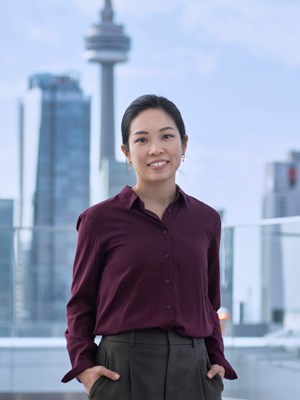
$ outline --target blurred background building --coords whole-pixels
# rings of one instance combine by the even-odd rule
[[[13,227],[13,219],[14,201],[11,199],[0,199],[0,336],[9,334],[10,329],[9,328],[10,322],[13,318],[13,282],[14,260],[14,249],[13,242],[14,238]]]
[[[101,65],[100,71],[101,79],[100,91],[101,115],[100,144],[100,155],[99,162],[100,174],[101,197],[104,199],[111,197],[120,191],[126,184],[134,184],[134,174],[130,174],[125,162],[117,162],[115,152],[115,128],[114,105],[114,68],[115,64],[126,61],[128,52],[130,48],[130,39],[124,34],[122,25],[114,23],[113,18],[114,14],[111,1],[105,0],[104,8],[101,12],[101,21],[97,24],[93,25],[85,39],[86,50],[85,55],[87,60]]]
[[[262,227],[262,311],[263,319],[272,325],[279,325],[283,324],[285,319],[289,318],[286,314],[286,298],[288,294],[284,284],[286,280],[283,260],[287,249],[285,244],[286,238],[296,237],[297,234],[291,231],[285,231],[281,225]],[[300,215],[300,151],[291,151],[288,156],[288,161],[278,161],[269,163],[266,167],[265,174],[265,182],[263,200],[263,218],[274,218],[296,216]],[[295,280],[299,281],[299,274],[295,271]],[[293,291],[291,287],[289,290]]]
[[[294,151],[289,152],[288,156],[286,161],[275,161],[268,164],[265,171],[265,180],[263,200],[263,218],[273,218],[300,215],[300,151]]]
[[[20,109],[20,222],[20,227],[33,227],[32,233],[27,239],[27,243],[22,242],[22,250],[26,259],[24,277],[24,310],[29,321],[58,320],[65,321],[65,307],[70,289],[70,273],[74,255],[74,235],[62,234],[58,231],[53,232],[54,227],[74,227],[79,213],[88,207],[90,202],[89,194],[90,190],[90,98],[83,94],[77,77],[65,75],[37,74],[30,77],[28,93],[24,97]]]

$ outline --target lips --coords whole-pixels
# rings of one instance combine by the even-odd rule
[[[162,167],[168,163],[168,161],[166,160],[158,160],[160,161],[155,161],[148,164],[147,165],[155,168],[159,168]]]

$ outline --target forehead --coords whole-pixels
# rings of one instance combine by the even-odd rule
[[[132,121],[130,127],[130,133],[133,133],[137,131],[143,131],[151,133],[151,131],[157,131],[168,126],[172,128],[177,131],[178,131],[176,124],[172,117],[162,109],[154,109],[150,108],[152,109],[147,109],[139,113]]]

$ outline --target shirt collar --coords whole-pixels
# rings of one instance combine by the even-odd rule
[[[126,185],[118,195],[121,201],[126,207],[126,208],[130,209],[137,200],[138,199],[139,199],[138,195],[134,192],[130,186]],[[188,205],[188,196],[177,184],[176,186],[176,201],[179,199],[183,199],[186,205]]]
[[[130,186],[126,185],[118,194],[118,196],[123,204],[127,207],[126,208],[130,209],[135,202],[139,197],[138,196],[132,189]]]
[[[188,205],[188,196],[177,184],[176,187],[176,191],[177,195],[176,196],[176,201],[179,198],[183,199],[186,205]]]

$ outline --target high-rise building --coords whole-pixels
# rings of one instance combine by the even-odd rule
[[[286,258],[283,253],[283,249],[284,240],[287,236],[282,225],[263,226],[262,232],[262,316],[265,321],[271,323],[283,323],[287,306],[286,302],[285,283],[284,275],[289,272],[285,270],[285,262]],[[300,152],[296,151],[290,151],[288,160],[283,162],[274,162],[270,163],[266,166],[265,181],[265,188],[263,200],[263,218],[272,218],[294,216],[300,215]]]
[[[69,295],[71,270],[73,262],[75,237],[74,224],[80,212],[89,207],[90,145],[90,98],[85,96],[80,87],[77,77],[69,75],[36,74],[29,78],[29,89],[21,105],[20,160],[20,223],[22,227],[33,226],[32,235],[27,236],[27,243],[23,243],[23,250],[27,251],[26,269],[24,276],[26,280],[25,305],[28,318],[32,320],[64,320],[66,302]]]
[[[13,243],[14,245],[13,224],[13,200],[7,199],[0,199],[0,277],[0,336],[6,335],[9,331],[9,326],[13,316],[13,284],[14,250]]]
[[[134,179],[134,174],[129,174],[125,163],[116,161],[115,154],[115,137],[114,114],[114,68],[115,64],[126,61],[128,52],[130,48],[130,39],[124,34],[122,25],[114,24],[112,4],[110,0],[105,0],[105,4],[101,14],[101,22],[93,25],[85,39],[86,49],[86,57],[88,61],[97,63],[101,65],[101,122],[100,145],[100,159],[99,163],[101,184],[102,188],[101,192],[103,198],[111,197],[117,193],[124,185],[133,183]]]
[[[263,218],[270,218],[300,215],[300,151],[291,151],[288,156],[288,160],[283,162],[274,162],[267,164],[265,176],[265,189],[263,201]]]

